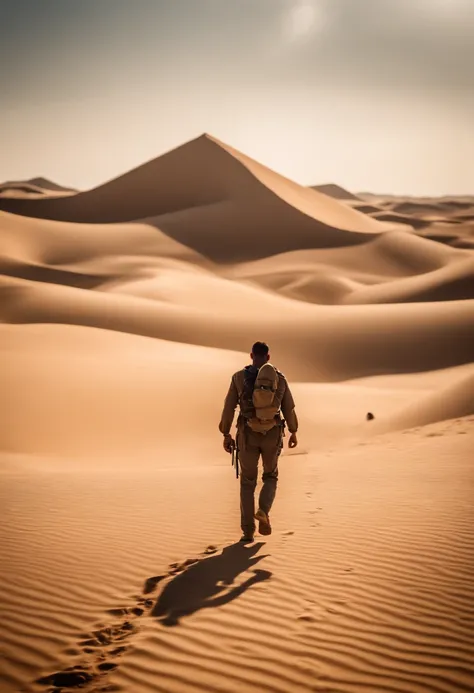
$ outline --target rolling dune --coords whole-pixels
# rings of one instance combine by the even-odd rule
[[[251,263],[243,263],[228,270],[226,276],[255,284],[297,300],[320,304],[344,304],[394,303],[470,299],[474,298],[474,270],[471,253],[457,253],[433,241],[401,232],[392,232],[366,243],[362,254],[357,248],[327,249],[287,253]]]
[[[360,276],[367,274],[382,278],[403,277],[421,274],[441,268],[452,262],[471,257],[470,253],[459,253],[438,243],[404,232],[397,231],[380,236],[365,244],[363,248],[353,247],[308,250],[282,254],[250,263],[243,263],[237,266],[235,272],[228,275],[234,278],[243,278],[285,270],[299,272],[310,269],[317,265],[329,266],[330,269],[349,271]]]
[[[41,196],[45,194],[44,190],[38,186],[27,182],[6,182],[0,185],[0,197],[27,197],[31,195],[36,196]]]
[[[96,288],[110,280],[128,278],[145,278],[162,267],[179,266],[191,270],[211,264],[196,252],[175,241],[159,231],[144,224],[90,225],[30,219],[0,212],[0,273],[4,275],[53,284],[75,286],[85,288]]]
[[[53,182],[41,177],[37,177],[26,181],[7,181],[0,184],[0,199],[5,198],[33,199],[47,197],[58,197],[67,196],[75,193],[78,191],[61,186]]]
[[[440,301],[470,299],[474,296],[474,258],[468,258],[464,260],[420,276],[404,278],[380,285],[360,288],[345,297],[344,303],[352,303],[356,304],[371,303],[433,302]]]
[[[400,412],[396,412],[386,424],[382,423],[382,428],[408,429],[451,419],[456,419],[474,414],[474,367],[470,373],[456,380],[445,387],[438,390],[411,404]]]
[[[367,201],[367,205],[358,204],[353,200],[344,200],[345,204],[357,209],[375,219],[388,221],[392,223],[400,222],[412,228],[422,237],[427,238],[456,247],[470,248],[469,237],[474,234],[474,198],[469,196],[459,197],[419,198],[408,198],[386,195],[375,195],[363,193],[359,196]]]
[[[0,287],[2,302],[0,317],[6,323],[52,323],[75,324],[181,342],[245,351],[255,335],[264,333],[275,346],[273,352],[284,370],[291,371],[295,379],[338,380],[380,373],[409,372],[442,368],[471,361],[474,336],[472,302],[465,301],[421,304],[372,306],[369,311],[365,306],[339,306],[337,312],[326,306],[315,306],[258,292],[248,292],[242,287],[245,309],[230,311],[227,307],[225,286],[219,286],[223,303],[217,313],[215,304],[192,309],[196,302],[195,284],[188,274],[190,281],[187,292],[181,288],[182,302],[155,301],[140,297],[6,278],[2,279]],[[420,346],[413,350],[414,340]]]

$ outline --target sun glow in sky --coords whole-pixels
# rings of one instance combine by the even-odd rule
[[[325,22],[324,12],[318,2],[307,0],[297,0],[285,15],[284,19],[286,34],[291,41],[297,41],[309,37],[322,29]]]

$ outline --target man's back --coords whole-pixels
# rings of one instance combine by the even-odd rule
[[[224,435],[229,434],[231,429],[237,405],[239,405],[241,415],[245,418],[251,418],[254,413],[254,409],[249,390],[246,386],[248,381],[253,382],[257,375],[259,368],[252,364],[234,373],[225,400],[219,427],[220,432]],[[290,433],[296,433],[298,428],[298,422],[295,410],[295,403],[286,378],[283,373],[277,370],[279,381],[276,395],[280,405],[282,415],[288,427]]]

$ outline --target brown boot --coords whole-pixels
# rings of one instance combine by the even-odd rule
[[[262,535],[267,536],[271,534],[272,530],[269,517],[261,508],[255,513],[255,519],[257,519],[259,523],[258,531]]]

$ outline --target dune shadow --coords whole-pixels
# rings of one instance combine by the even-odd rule
[[[238,584],[234,584],[238,576],[250,569],[268,555],[255,555],[264,544],[262,542],[248,546],[239,542],[225,547],[221,553],[198,561],[187,567],[184,572],[178,574],[166,584],[150,614],[159,619],[162,624],[168,626],[176,626],[184,616],[188,616],[202,609],[221,606],[235,599],[256,583],[270,579],[272,573],[266,570],[258,569],[252,570],[252,575]]]

